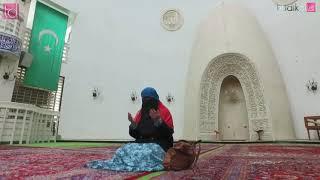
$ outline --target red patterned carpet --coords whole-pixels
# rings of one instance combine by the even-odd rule
[[[177,172],[166,172],[159,176],[153,179],[199,179],[203,180],[208,179],[253,179],[257,180],[268,179],[301,179],[311,180],[315,179],[320,180],[320,146],[284,145],[257,145],[252,144],[248,145],[228,145],[207,153],[203,155],[199,161],[197,170],[189,170]]]
[[[9,146],[0,146],[0,180],[6,179],[10,180],[25,179],[40,179],[38,180],[47,179],[123,179],[145,175],[145,173],[115,172],[111,171],[87,169],[83,167],[84,164],[92,160],[101,159],[110,159],[118,147],[118,146],[98,148],[65,149],[53,148],[33,148]],[[202,144],[202,152],[206,152],[214,148],[218,147],[218,145],[210,144]]]

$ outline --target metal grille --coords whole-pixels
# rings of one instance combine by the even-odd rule
[[[24,34],[23,36],[22,49],[27,52],[28,52],[30,42],[31,38],[31,30],[27,28],[25,28]]]
[[[67,62],[68,60],[68,58],[70,46],[68,43],[65,43],[64,45],[62,57],[62,62]]]
[[[26,70],[27,69],[23,67],[19,67],[17,73],[17,75],[14,89],[12,98],[12,102],[15,102],[28,104],[32,104],[42,108],[49,109],[56,111],[60,111],[63,91],[64,81],[65,78],[62,76],[60,76],[58,84],[58,88],[57,91],[51,91],[33,88],[24,86],[23,83],[24,78]]]

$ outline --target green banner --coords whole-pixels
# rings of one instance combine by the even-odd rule
[[[25,77],[24,84],[28,86],[55,91],[56,91],[59,79],[60,73],[63,50],[64,46],[64,42],[67,26],[68,20],[68,16],[65,15],[37,1],[32,31],[30,44],[29,51],[33,56],[33,61],[31,67],[27,69]]]

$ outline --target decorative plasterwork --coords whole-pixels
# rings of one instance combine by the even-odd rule
[[[161,24],[163,27],[164,28],[169,31],[176,31],[182,27],[183,23],[183,19],[182,15],[180,11],[176,9],[168,9],[164,11],[161,17]]]
[[[226,77],[231,75],[236,77],[239,81],[242,87],[245,96],[248,115],[250,140],[256,140],[257,135],[255,131],[256,127],[260,127],[264,131],[263,136],[263,140],[272,140],[272,125],[271,120],[269,117],[263,92],[263,88],[255,67],[247,58],[239,54],[229,53],[231,54],[224,54],[213,59],[209,64],[204,73],[201,81],[200,96],[200,119],[199,126],[200,138],[210,137],[209,134],[214,134],[214,130],[218,130],[218,118],[219,96],[222,82]]]

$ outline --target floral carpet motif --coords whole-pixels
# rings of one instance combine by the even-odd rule
[[[36,179],[62,179],[60,180],[69,179],[124,179],[132,177],[140,177],[149,173],[120,172],[101,170],[88,169],[83,167],[89,161],[101,159],[111,159],[116,150],[120,146],[113,146],[93,148],[66,149],[56,148],[33,148],[27,147],[5,146],[0,146],[0,180]],[[206,152],[221,145],[209,144],[203,144],[201,152]]]
[[[172,171],[166,172],[152,179],[199,179],[203,180],[208,179],[268,179],[316,179],[320,180],[320,146],[283,145],[264,145],[250,144],[248,145],[228,145],[207,153],[200,158],[198,162],[198,168],[193,170],[188,170],[176,172]]]
[[[24,179],[30,177],[42,179],[43,176],[50,176],[58,178],[63,177],[67,174],[74,175],[74,171],[80,174],[84,174],[80,171],[86,172],[83,166],[86,162],[97,159],[107,159],[111,158],[117,147],[97,148],[76,149],[72,149],[42,148],[21,148],[13,147],[10,150],[8,146],[5,148],[0,148],[0,169],[0,179],[4,178],[7,179]]]

